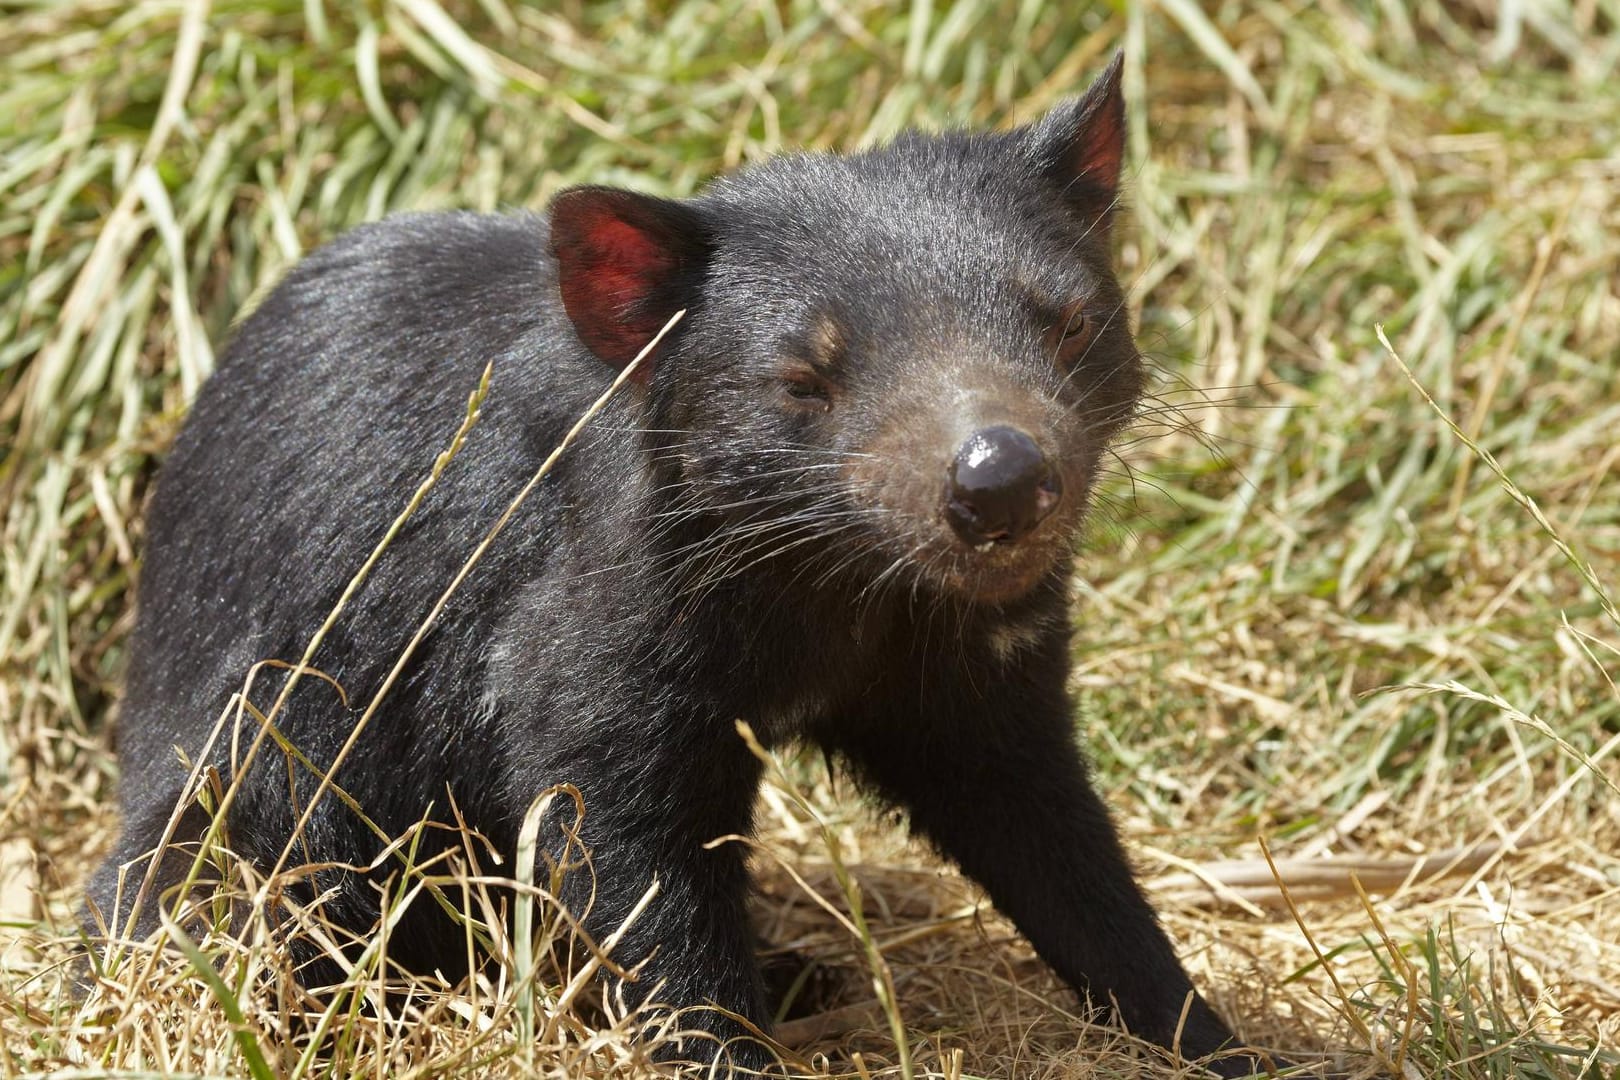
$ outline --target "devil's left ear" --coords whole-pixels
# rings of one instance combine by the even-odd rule
[[[557,264],[559,286],[565,310],[582,342],[615,370],[625,368],[676,311],[693,304],[709,255],[708,232],[695,212],[685,204],[610,188],[585,186],[566,190],[557,196],[550,207],[550,245]],[[641,382],[651,377],[651,363],[639,367],[636,376]]]
[[[1083,96],[1061,103],[1027,132],[1037,161],[1066,195],[1094,212],[1106,213],[1113,206],[1118,191],[1125,149],[1125,111],[1121,85],[1123,52],[1117,52],[1106,70],[1099,76]]]

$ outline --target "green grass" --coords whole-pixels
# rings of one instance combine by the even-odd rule
[[[333,1012],[325,1045],[306,1055],[278,1043],[289,995],[270,955],[209,939],[198,954],[144,957],[81,1004],[61,996],[57,978],[83,877],[115,827],[108,736],[142,540],[141,503],[162,453],[237,313],[302,253],[353,224],[399,209],[540,207],[561,186],[586,180],[675,194],[785,147],[855,148],[914,123],[990,125],[1032,118],[1123,46],[1132,116],[1131,207],[1119,251],[1159,386],[1101,506],[1078,589],[1080,717],[1114,807],[1199,982],[1251,1038],[1348,1068],[1492,1080],[1620,1075],[1620,692],[1620,153],[1620,4],[1610,0],[1099,4],[833,1],[512,4],[0,0],[0,1076],[48,1073],[637,1075],[633,1020],[544,984],[426,997],[407,1018]],[[1163,1073],[1076,1015],[1077,1005],[977,897],[810,764],[787,769],[805,798],[767,797],[763,840],[804,882],[762,857],[762,925],[833,974],[828,1027],[794,1046],[839,1075],[1026,1076]],[[1321,858],[1398,860],[1491,842],[1499,847],[1447,877],[1381,884],[1366,904]],[[1296,887],[1292,912],[1264,887],[1215,897],[1175,874],[1260,858],[1262,841]],[[565,931],[543,905],[531,922],[542,938]],[[873,1006],[879,973],[898,1006]]]

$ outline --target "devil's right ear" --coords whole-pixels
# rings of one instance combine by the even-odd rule
[[[566,189],[555,198],[550,207],[550,246],[558,267],[559,282],[564,308],[582,342],[595,354],[618,371],[627,366],[676,311],[690,307],[698,292],[710,253],[709,233],[696,213],[682,203],[611,188],[588,186]],[[651,364],[644,362],[634,377],[643,381],[651,374]]]
[[[1126,130],[1124,101],[1121,86],[1123,52],[1119,52],[1083,95],[1060,104],[1027,131],[1034,155],[1047,175],[1071,201],[1100,217],[1106,223],[1117,199],[1125,153]]]

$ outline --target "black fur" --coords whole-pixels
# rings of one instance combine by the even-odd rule
[[[622,393],[531,497],[451,602],[336,779],[390,835],[454,806],[510,858],[524,811],[541,788],[568,781],[582,792],[597,889],[585,926],[603,937],[656,877],[662,892],[615,954],[626,965],[653,956],[630,996],[661,982],[663,1003],[720,1006],[763,1025],[769,1020],[745,911],[744,851],[711,838],[749,831],[760,770],[733,727],[745,717],[769,744],[804,741],[828,750],[981,884],[1060,974],[1146,1037],[1168,1046],[1190,996],[1179,1046],[1192,1057],[1233,1044],[1229,1031],[1196,994],[1136,885],[1074,742],[1067,590],[1072,544],[1104,444],[1130,416],[1141,379],[1107,245],[1123,133],[1117,65],[1087,94],[1034,127],[1003,134],[905,135],[886,148],[846,157],[788,156],[728,178],[680,204],[587,188],[563,195],[552,216],[402,216],[356,230],[306,259],[248,320],[191,412],[154,495],[121,735],[123,837],[88,889],[101,912],[119,915],[118,868],[153,850],[186,779],[175,746],[193,755],[252,664],[268,657],[292,662],[445,445],[486,362],[495,372],[482,420],[313,659],[350,697],[347,712],[328,683],[305,676],[277,726],[316,766],[326,767],[433,601],[506,504],[640,341],[679,307],[688,312],[643,379]],[[1063,480],[1063,507],[1020,544],[968,549],[939,521],[944,469],[973,429],[1009,421],[1034,434]],[[316,779],[272,752],[251,769],[228,819],[233,849],[264,869],[277,861]],[[465,971],[463,937],[422,902],[392,937],[391,957],[415,970]],[[325,797],[309,825],[299,859],[367,864],[382,845],[338,799]],[[333,870],[326,914],[363,935],[377,918],[374,882]],[[267,709],[286,674],[260,671],[252,700]],[[769,1055],[745,1040],[728,1048],[733,1061],[760,1066]],[[1054,330],[1079,302],[1085,337]],[[175,841],[194,840],[207,815],[191,812]],[[1216,1069],[1240,1075],[1258,1062],[1238,1055]],[[566,900],[584,908],[582,874]],[[708,1013],[718,1036],[741,1030]],[[211,757],[229,775],[229,746]]]

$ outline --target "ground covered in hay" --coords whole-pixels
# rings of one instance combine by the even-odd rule
[[[457,990],[426,985],[367,1010],[365,979],[315,1021],[263,941],[202,940],[191,954],[136,952],[79,999],[63,988],[80,886],[116,825],[110,738],[150,477],[236,312],[302,252],[348,226],[398,208],[539,206],[561,185],[588,180],[683,194],[712,174],[789,146],[858,147],[911,123],[988,125],[1032,118],[1123,47],[1132,113],[1131,216],[1119,237],[1144,344],[1161,377],[1101,506],[1077,587],[1080,723],[1139,865],[1200,984],[1250,1040],[1344,1072],[1491,1078],[1620,1077],[1620,477],[1620,8],[1611,0],[1090,4],[812,0],[580,4],[185,0],[5,2],[0,21],[0,1075],[644,1075],[634,1022],[569,971],[535,980],[534,941],[508,941],[503,977]],[[807,761],[789,761],[762,805],[760,929],[776,947],[810,961],[781,1037],[807,1075],[1049,1077],[1187,1072],[1087,1016],[975,891]],[[567,931],[539,901],[532,921],[541,946]]]

